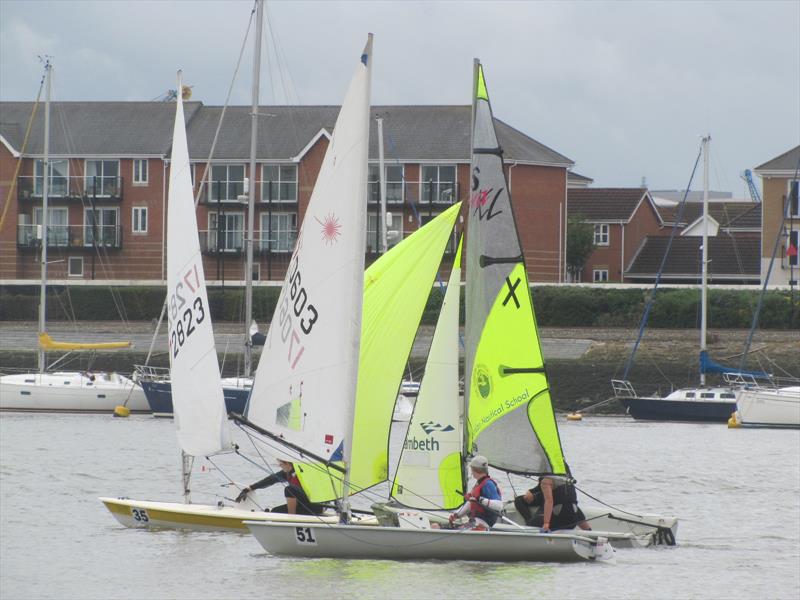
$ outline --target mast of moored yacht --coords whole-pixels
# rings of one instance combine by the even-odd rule
[[[256,173],[257,169],[256,158],[258,126],[259,94],[262,30],[263,24],[263,0],[256,0],[256,29],[255,33],[252,82],[251,133],[248,197],[248,216],[246,240],[245,296],[244,341],[244,377],[250,377],[252,369],[252,343],[250,333],[250,326],[252,319],[252,288],[253,254],[254,216],[256,187],[257,178]]]
[[[702,237],[701,280],[701,330],[700,349],[703,356],[707,350],[707,298],[708,292],[707,288],[708,254],[708,208],[709,186],[708,180],[709,162],[709,147],[711,139],[710,135],[702,138],[704,161],[703,186],[703,214]],[[705,370],[701,368],[700,377],[700,385],[705,387],[706,383]]]
[[[39,336],[45,333],[46,317],[47,256],[48,201],[49,187],[49,132],[52,64],[46,59],[45,67],[46,87],[44,122],[43,169],[41,236],[41,273],[39,319]],[[38,364],[39,372],[43,373],[45,369],[45,352],[40,343],[38,351]]]

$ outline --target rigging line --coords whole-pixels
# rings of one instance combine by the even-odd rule
[[[589,498],[611,509],[634,517],[643,518],[643,515],[638,514],[627,511],[624,510],[607,503],[594,496],[590,494],[584,490],[578,487],[576,483],[573,483],[573,487]]]
[[[256,4],[254,3],[242,43],[234,71],[222,109],[202,175],[200,179],[197,194],[195,198],[195,207],[197,206],[202,196],[209,172],[225,115],[228,107],[244,53],[249,35],[256,12]],[[179,93],[183,92],[179,89]]]
[[[674,219],[672,230],[656,276],[656,280],[651,294],[646,305],[640,322],[638,335],[625,368],[623,379],[627,380],[631,368],[632,368],[635,356],[643,336],[657,293],[663,271],[667,261],[677,229],[685,208],[688,195],[694,177],[703,151],[703,147],[701,143],[683,198],[679,206],[678,212]]]
[[[792,207],[793,200],[798,201],[797,195],[800,191],[797,186],[790,186],[790,190],[785,198],[783,216],[775,240],[768,268],[759,297],[757,306],[754,312],[751,326],[748,336],[740,365],[740,370],[744,370],[755,330],[758,326],[763,301],[774,264],[778,247],[784,231],[786,222]],[[793,180],[798,180],[798,175],[800,172],[800,155],[797,160]],[[792,297],[794,292],[794,287],[792,284]]]

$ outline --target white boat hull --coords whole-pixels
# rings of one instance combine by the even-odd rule
[[[439,560],[565,562],[589,560],[611,560],[614,550],[608,542],[571,534],[549,534],[496,531],[486,532],[437,529],[410,529],[390,527],[367,527],[355,525],[328,525],[319,523],[306,525],[257,521],[244,521],[258,541],[270,554],[315,558],[353,558],[403,560]]]
[[[243,524],[244,520],[298,524],[338,523],[339,519],[338,515],[332,512],[320,516],[298,515],[291,515],[283,513],[273,513],[229,506],[222,506],[149,501],[124,498],[115,498],[101,497],[100,499],[118,522],[127,527],[158,530],[163,529],[175,529],[195,531],[222,531],[246,533],[248,528]],[[365,525],[377,525],[377,520],[370,515],[357,517],[358,522]]]
[[[95,373],[91,375],[79,372],[54,372],[52,373],[17,374],[0,377],[0,410],[7,411],[48,412],[112,412],[116,406],[125,404],[132,412],[150,412],[143,390],[130,379],[116,373]]]
[[[741,392],[737,401],[736,419],[742,426],[757,427],[775,427],[800,428],[800,386],[794,386],[776,389],[746,389]]]

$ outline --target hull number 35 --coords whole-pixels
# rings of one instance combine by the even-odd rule
[[[132,508],[131,511],[133,517],[136,522],[144,524],[149,522],[149,518],[147,514],[145,509],[139,508]]]
[[[313,531],[310,527],[295,527],[296,540],[298,544],[315,545],[317,544]]]

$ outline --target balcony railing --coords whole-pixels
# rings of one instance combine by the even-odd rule
[[[460,198],[460,185],[456,182],[432,181],[411,181],[395,182],[387,181],[386,191],[387,205],[397,205],[406,202],[424,206],[430,204],[434,206],[452,205]],[[380,202],[380,183],[371,180],[368,184],[368,202],[371,204]]]
[[[48,248],[90,248],[99,247],[111,249],[118,249],[122,247],[122,231],[119,225],[78,226],[58,225],[48,225],[47,230],[47,242]],[[41,244],[42,229],[41,225],[20,224],[18,228],[17,237],[17,246],[24,249],[40,248]]]
[[[123,177],[97,176],[84,177],[80,176],[59,176],[53,175],[50,179],[48,190],[48,198],[52,200],[76,200],[121,201],[123,197]],[[17,181],[17,192],[19,201],[41,200],[43,191],[44,178],[40,176],[18,176]]]
[[[201,251],[207,254],[238,254],[245,252],[245,232],[241,230],[199,230]],[[253,248],[255,254],[266,254],[269,250],[273,253],[292,253],[297,235],[296,230],[274,232],[270,236],[265,232],[255,232]]]

